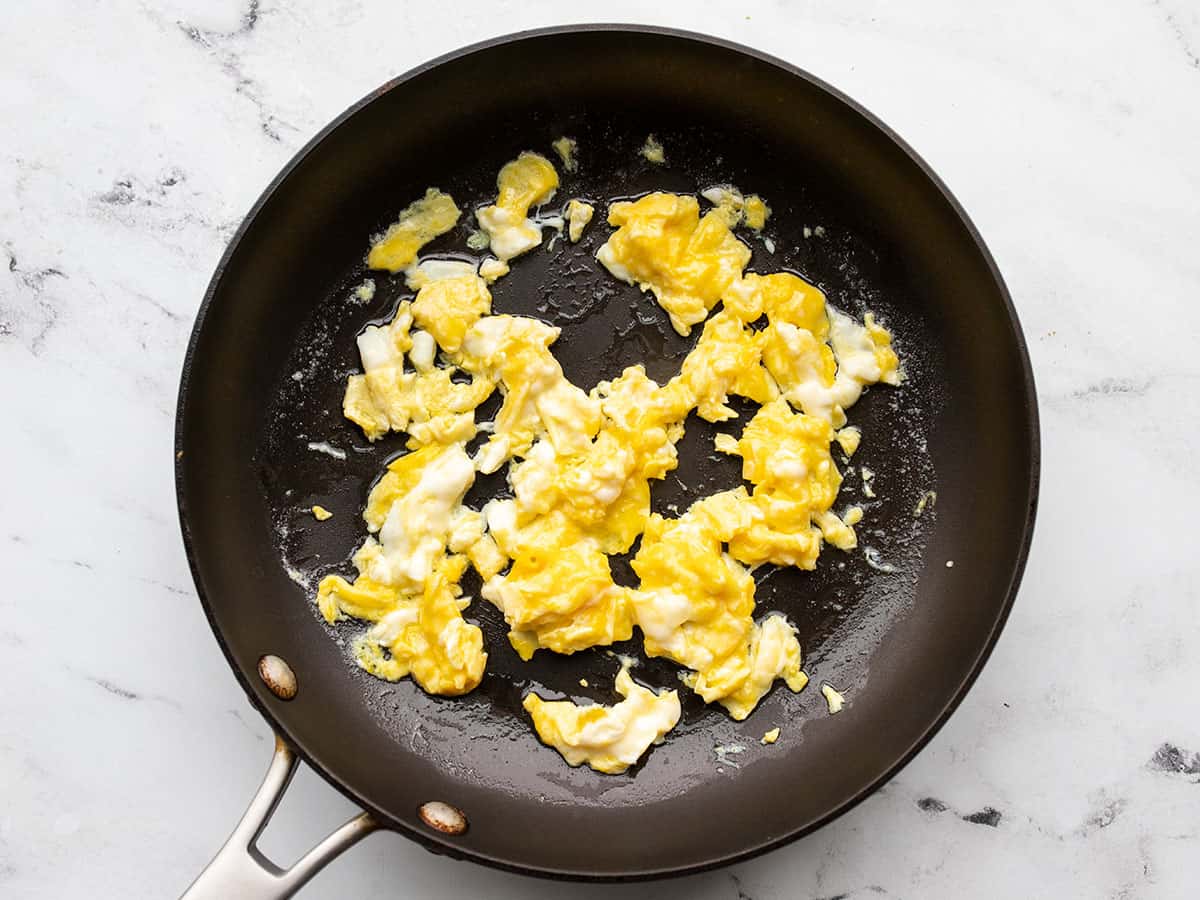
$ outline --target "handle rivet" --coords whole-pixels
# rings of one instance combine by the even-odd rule
[[[419,814],[422,820],[430,827],[445,834],[454,835],[461,835],[467,830],[468,822],[464,813],[455,807],[440,801],[431,801],[422,805],[419,809]]]
[[[258,672],[262,680],[275,696],[282,700],[290,700],[295,697],[298,689],[297,679],[291,667],[281,658],[273,654],[268,654],[261,657],[258,663]]]

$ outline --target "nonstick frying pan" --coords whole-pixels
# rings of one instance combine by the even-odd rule
[[[678,875],[745,859],[808,833],[858,803],[913,757],[960,701],[989,654],[1013,602],[1031,538],[1038,478],[1037,404],[1024,341],[1008,293],[983,241],[942,183],[890,130],[846,97],[790,64],[713,38],[645,27],[587,25],[498,38],[443,57],[389,83],[337,118],[294,158],[258,200],[221,260],[201,307],[184,364],[177,419],[177,489],[183,534],[200,599],[236,677],[278,736],[276,758],[245,819],[188,896],[287,896],[337,853],[376,827],[391,828],[445,855],[542,876],[608,880]],[[743,724],[688,695],[677,731],[624,776],[570,768],[535,736],[519,705],[525,690],[611,703],[617,660],[600,647],[568,658],[542,652],[526,665],[508,648],[499,614],[479,601],[466,614],[484,629],[490,657],[484,683],[464,699],[428,697],[409,681],[389,685],[358,672],[344,649],[356,626],[325,626],[311,604],[317,577],[340,571],[364,534],[359,514],[372,481],[404,444],[399,434],[370,445],[339,412],[345,376],[358,368],[353,336],[369,322],[386,320],[404,290],[402,278],[377,276],[374,299],[356,303],[367,239],[432,184],[466,203],[489,198],[499,166],[525,148],[545,152],[564,133],[578,140],[580,170],[564,176],[556,203],[577,195],[601,202],[654,189],[692,191],[725,181],[765,196],[774,210],[763,239],[753,237],[752,271],[791,269],[822,286],[833,304],[859,315],[871,308],[892,328],[908,377],[903,387],[872,387],[850,414],[866,435],[860,452],[842,465],[845,498],[867,507],[859,552],[825,551],[815,572],[757,570],[759,608],[784,611],[798,628],[813,684],[798,695],[778,687]],[[640,361],[660,381],[670,377],[695,339],[677,337],[652,299],[610,278],[591,257],[610,231],[600,214],[582,243],[538,248],[494,286],[494,310],[540,316],[563,327],[555,350],[569,378],[586,388]],[[255,842],[300,757],[366,811],[286,872],[258,853]],[[713,427],[691,418],[677,473],[654,487],[653,508],[667,512],[740,481],[736,461],[711,455]],[[647,685],[674,686],[677,670],[660,660],[643,661],[634,672]],[[637,151],[651,131],[666,147],[667,166],[651,166]],[[850,697],[844,712],[830,716],[818,687],[826,681]],[[501,477],[480,480],[467,499],[476,504],[505,489]],[[467,223],[425,251],[463,247]],[[335,517],[318,525],[305,510],[317,502]],[[773,725],[783,728],[778,744],[763,746],[757,739]],[[862,483],[862,467],[875,471],[872,499]],[[613,560],[617,581],[630,579],[626,560]],[[638,655],[636,640],[614,650]]]

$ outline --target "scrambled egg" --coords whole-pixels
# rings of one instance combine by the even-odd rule
[[[677,692],[673,690],[658,694],[633,682],[627,667],[623,667],[616,679],[615,690],[625,699],[613,706],[592,705],[580,707],[569,701],[546,701],[533,692],[526,696],[523,707],[530,713],[539,737],[557,750],[571,766],[585,764],[602,773],[619,774],[633,765],[652,744],[662,743],[666,733],[678,722],[681,710]]]
[[[898,359],[891,347],[890,333],[874,323],[871,313],[867,314],[863,326],[838,310],[830,310],[827,324],[821,330],[829,334],[829,344],[823,343],[817,333],[784,320],[772,321],[764,332],[763,362],[789,402],[808,413],[832,421],[836,428],[846,423],[845,409],[857,401],[866,385],[878,382],[898,384],[900,379]]]
[[[763,199],[757,195],[744,196],[735,185],[716,185],[701,192],[701,196],[713,204],[723,217],[730,229],[744,222],[752,231],[761,231],[770,215],[771,211]]]
[[[861,441],[861,430],[854,426],[847,426],[838,430],[835,435],[835,439],[847,457],[853,456],[860,445]]]
[[[698,201],[693,197],[655,192],[636,201],[614,203],[609,207],[608,223],[619,228],[597,253],[597,258],[617,278],[653,292],[658,302],[668,314],[676,331],[686,336],[694,325],[704,320],[723,293],[741,274],[751,255],[750,249],[733,235],[723,214],[717,209],[700,218]]]
[[[552,142],[552,146],[562,163],[564,170],[569,173],[574,172],[578,170],[578,161],[576,156],[577,148],[577,142],[573,139],[567,136],[563,136]]]
[[[331,623],[346,615],[376,623],[354,644],[354,656],[365,670],[392,681],[411,675],[427,692],[455,696],[473,689],[482,677],[487,658],[480,629],[463,621],[461,612],[469,602],[461,597],[458,584],[468,560],[462,555],[447,553],[451,530],[465,492],[474,481],[474,468],[461,444],[430,446],[397,458],[371,490],[364,515],[369,530],[380,538],[369,537],[353,557],[358,576],[352,584],[334,574],[321,580],[316,601],[323,616]]]
[[[746,199],[744,210],[744,217],[746,225],[754,231],[761,231],[771,213],[769,206],[758,195],[752,195]]]
[[[841,712],[845,703],[845,698],[840,692],[827,683],[823,683],[821,689],[823,695],[827,702],[828,710],[831,715]]]
[[[422,258],[404,269],[405,281],[408,288],[415,291],[434,281],[465,277],[475,274],[476,269],[473,263],[464,260],[433,258]]]
[[[407,447],[372,488],[363,514],[368,536],[354,556],[355,580],[329,574],[318,586],[317,606],[329,622],[348,617],[371,623],[352,648],[361,667],[387,680],[411,676],[431,694],[459,695],[478,685],[487,662],[481,631],[464,620],[460,578],[472,566],[482,579],[481,597],[503,613],[512,650],[527,661],[538,651],[569,654],[630,639],[639,631],[647,654],[679,663],[686,688],[742,721],[780,679],[794,692],[807,684],[796,631],[782,614],[757,615],[752,568],[764,564],[814,569],[823,546],[854,549],[861,508],[835,509],[842,480],[831,447],[854,454],[862,434],[846,422],[846,411],[872,383],[898,384],[902,375],[889,333],[867,313],[862,323],[828,305],[821,291],[793,273],[745,273],[751,252],[732,230],[742,224],[757,231],[770,213],[762,199],[727,185],[704,192],[715,207],[701,216],[696,197],[659,193],[609,205],[607,222],[616,228],[596,256],[611,274],[652,294],[681,335],[703,322],[703,330],[675,376],[659,385],[638,365],[588,389],[570,383],[552,351],[560,329],[533,318],[493,312],[489,283],[508,272],[509,260],[541,243],[541,226],[528,211],[551,198],[559,179],[548,159],[524,152],[500,170],[496,202],[476,212],[493,255],[481,263],[417,257],[421,245],[454,225],[459,212],[448,196],[430,189],[372,249],[372,265],[403,272],[415,296],[401,302],[389,323],[365,327],[358,340],[363,372],[348,378],[342,409],[373,441],[392,431],[406,434]],[[523,702],[540,737],[571,763],[610,773],[625,771],[677,723],[679,696],[637,686],[624,667],[615,684],[620,703],[582,707],[529,694]],[[760,406],[738,436],[718,434],[716,450],[740,457],[745,485],[706,497],[672,518],[651,513],[651,484],[673,471],[689,415],[717,423],[736,417],[728,397],[744,397]],[[505,468],[512,495],[472,510],[462,503],[477,474]],[[615,584],[608,557],[629,551],[641,536],[632,564],[637,587]],[[593,213],[590,204],[572,199],[565,208],[568,237],[576,242]],[[477,423],[475,410],[497,390],[504,399],[493,421]],[[565,165],[575,148],[554,143]],[[467,443],[486,435],[472,454]]]
[[[353,302],[364,304],[369,302],[374,298],[376,290],[376,284],[374,279],[367,278],[355,288],[352,293]]]
[[[668,520],[656,514],[651,516],[632,565],[642,584],[634,597],[637,622],[645,637],[645,650],[649,656],[665,656],[690,669],[684,682],[707,702],[720,702],[737,721],[746,718],[777,678],[783,678],[792,690],[801,691],[808,679],[800,670],[801,652],[794,631],[782,616],[772,614],[756,624],[754,620],[754,582],[746,568],[720,546],[750,523],[744,488],[699,500],[678,520]]]
[[[478,271],[480,276],[489,284],[509,273],[510,268],[507,262],[494,258],[488,258],[481,263]]]
[[[415,260],[420,249],[434,238],[451,230],[459,219],[460,211],[451,197],[435,188],[429,188],[424,197],[408,206],[401,212],[397,222],[372,243],[367,260],[368,268],[397,272],[406,268]]]
[[[649,134],[640,151],[641,154],[647,161],[657,165],[663,165],[666,161],[664,149],[660,141],[653,134]]]
[[[566,209],[566,218],[568,226],[568,237],[571,242],[578,242],[581,238],[584,230],[591,221],[594,214],[594,208],[591,204],[579,199],[573,199],[568,202]]]
[[[480,226],[489,237],[491,250],[502,261],[519,255],[539,245],[542,237],[540,226],[528,217],[529,209],[550,199],[559,184],[558,176],[552,164],[540,154],[525,152],[502,168],[497,179],[498,196],[495,204],[478,210],[476,216]]]
[[[598,404],[565,378],[560,365],[549,349],[561,330],[529,317],[498,315],[480,319],[466,332],[460,357],[462,367],[487,383],[498,383],[504,395],[503,403],[493,425],[491,438],[477,455],[476,462],[481,472],[492,473],[513,457],[527,455],[535,439],[544,436],[560,454],[582,451],[600,426]]]
[[[451,344],[465,340],[465,323],[490,308],[490,295],[481,279],[474,276],[432,282],[421,288],[415,300],[402,302],[391,322],[384,326],[369,326],[359,335],[358,344],[364,374],[349,377],[343,401],[344,416],[359,425],[370,440],[375,440],[391,430],[408,432],[409,447],[469,440],[476,434],[473,410],[493,392],[496,382],[486,374],[472,374],[468,382],[454,381],[457,366],[435,366],[437,345],[436,333]],[[452,319],[440,317],[435,310],[444,308],[456,309],[459,317]],[[424,323],[431,330],[413,329],[414,322]],[[406,370],[405,358],[414,371]]]
[[[633,622],[628,589],[614,585],[606,555],[562,514],[543,515],[522,528],[516,524],[518,505],[516,501],[497,501],[484,509],[489,530],[506,562],[513,561],[506,575],[494,575],[484,583],[481,594],[502,612],[510,628],[509,641],[522,659],[528,660],[540,648],[566,654],[594,646],[608,645],[631,637]]]

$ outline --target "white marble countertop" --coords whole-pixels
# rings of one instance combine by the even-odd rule
[[[1044,475],[1038,533],[1019,602],[988,668],[959,711],[925,751],[880,793],[822,832],[747,865],[656,886],[562,886],[443,860],[392,834],[376,834],[320,874],[303,896],[724,898],[1195,897],[1200,875],[1200,566],[1193,512],[1200,504],[1200,251],[1200,18],[1189,0],[1006,4],[839,2],[661,2],[651,18],[633,1],[568,4],[543,0],[431,3],[163,2],[20,4],[5,11],[0,72],[0,395],[4,412],[0,636],[0,896],[177,896],[220,844],[263,776],[271,737],[231,677],[197,603],[177,532],[172,472],[173,410],[181,357],[207,278],[239,219],[275,171],[326,121],[389,77],[441,52],[499,33],[569,20],[649,21],[719,34],[792,60],[857,98],[902,134],[944,178],[980,227],[1009,283],[1029,338],[1042,404]],[[302,772],[263,846],[289,860],[352,811],[340,794]]]

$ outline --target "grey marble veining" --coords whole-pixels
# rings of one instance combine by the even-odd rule
[[[958,713],[917,760],[873,798],[818,834],[748,865],[656,885],[564,887],[441,860],[389,833],[373,836],[318,877],[303,896],[717,898],[1194,897],[1200,877],[1200,558],[1196,551],[1200,429],[1200,12],[1188,1],[1014,4],[707,2],[567,4],[537,0],[426,4],[261,0],[227,3],[22,4],[5,11],[0,73],[0,383],[5,435],[0,564],[0,897],[163,897],[179,893],[225,837],[266,769],[271,736],[230,677],[195,598],[175,524],[171,443],[177,373],[199,298],[224,245],[262,186],[317,129],[351,102],[407,67],[488,35],[562,21],[651,21],[720,34],[790,59],[853,95],[900,132],[948,182],[982,231],[1008,281],[1026,329],[1042,402],[1044,475],[1039,525],[1021,597],[992,661]],[[300,774],[263,846],[289,860],[353,812],[348,803],[309,773]]]

